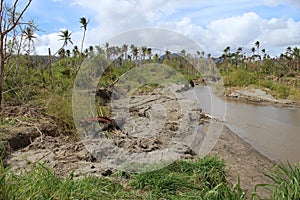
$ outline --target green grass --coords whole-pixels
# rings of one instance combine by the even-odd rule
[[[272,95],[279,98],[286,99],[290,96],[291,92],[291,87],[283,84],[276,83],[272,81],[268,80],[261,80],[263,81],[259,81],[259,86],[264,87],[270,89]]]
[[[153,198],[174,199],[244,199],[244,194],[242,191],[230,186],[226,181],[226,177],[224,168],[225,164],[216,157],[207,157],[193,161],[189,160],[180,160],[175,162],[164,168],[154,172],[147,172],[133,175],[129,183],[134,189],[145,190],[149,192]]]
[[[28,172],[17,176],[2,168],[0,183],[1,187],[1,199],[10,199],[42,199],[40,200],[47,199],[113,199],[130,198],[131,192],[126,190],[120,183],[115,180],[107,178],[98,178],[94,176],[87,176],[80,179],[74,179],[72,172],[68,177],[64,179],[56,175],[53,171],[41,164],[37,164]]]
[[[239,185],[231,187],[226,181],[226,175],[224,170],[225,164],[216,157],[206,157],[202,159],[192,160],[179,160],[162,169],[156,171],[131,174],[124,182],[124,177],[120,173],[116,173],[108,177],[100,178],[93,176],[86,176],[78,178],[74,177],[73,173],[64,178],[58,176],[50,169],[43,164],[36,163],[28,172],[17,175],[2,167],[0,174],[0,199],[89,199],[223,199],[244,199],[244,194]]]
[[[44,164],[37,163],[33,164],[31,169],[18,175],[14,174],[7,168],[5,169],[1,162],[0,179],[0,199],[8,200],[13,199],[96,199],[177,199],[230,200],[247,199],[246,196],[250,198],[250,193],[246,194],[242,189],[239,181],[233,186],[226,181],[225,163],[217,157],[207,157],[181,160],[176,161],[165,167],[156,171],[127,174],[125,177],[123,172],[117,172],[108,177],[84,176],[78,177],[74,177],[73,172],[64,178],[55,174],[55,172]],[[272,184],[259,184],[255,186],[251,199],[262,199],[256,192],[259,187],[263,187],[271,191],[272,195],[266,199],[283,200],[295,200],[300,198],[300,162],[293,167],[289,164],[280,163],[271,171],[266,176],[272,180]]]
[[[295,167],[291,166],[288,162],[287,164],[282,163],[278,164],[274,170],[265,175],[272,180],[273,184],[265,184],[257,185],[256,188],[259,187],[263,187],[267,188],[272,191],[271,199],[286,200],[296,200],[300,199],[300,161],[299,163],[294,166]]]

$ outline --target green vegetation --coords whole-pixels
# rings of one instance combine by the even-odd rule
[[[224,54],[220,58],[222,61],[217,64],[224,81],[225,87],[229,88],[232,87],[244,87],[251,86],[267,90],[272,95],[278,98],[293,100],[299,102],[300,100],[300,49],[296,47],[294,48],[288,47],[285,53],[281,53],[280,57],[272,58],[266,54],[266,49],[262,49],[263,57],[260,55],[260,51],[255,53],[255,48],[252,49],[253,55],[247,57],[242,55],[242,48],[240,48],[234,53],[230,53],[230,47],[228,47],[224,50]],[[254,45],[259,46],[258,40]]]
[[[239,182],[233,186],[226,181],[225,163],[216,157],[207,157],[201,159],[189,160],[179,160],[172,163],[166,167],[156,171],[133,174],[128,174],[124,177],[125,172],[117,172],[107,177],[84,176],[76,177],[71,173],[65,178],[60,177],[44,164],[34,163],[29,171],[17,175],[2,167],[0,173],[0,198],[5,200],[8,199],[107,199],[205,199],[220,200],[227,199],[229,200],[246,199],[251,196],[251,199],[261,199],[262,197],[256,192],[260,186],[269,189],[272,193],[268,199],[285,199],[292,200],[300,198],[300,189],[299,185],[300,177],[300,164],[295,166],[280,164],[272,171],[267,175],[273,182],[273,184],[260,184],[247,194],[243,191]]]
[[[88,176],[81,179],[77,179],[71,174],[64,179],[58,176],[50,169],[44,165],[40,164],[35,164],[29,172],[18,175],[13,174],[2,168],[1,173],[0,185],[1,187],[1,199],[39,199],[112,199],[129,198],[130,193],[125,190],[120,184],[114,180],[107,178],[99,178],[91,176]]]
[[[94,176],[88,176],[75,178],[72,173],[65,178],[58,177],[51,169],[42,164],[33,164],[32,169],[28,172],[17,175],[10,172],[6,169],[2,169],[0,173],[1,199],[82,199],[156,199],[160,198],[165,199],[221,199],[244,199],[244,193],[241,189],[239,184],[233,187],[226,182],[225,169],[224,171],[225,164],[216,157],[206,157],[202,159],[192,160],[179,160],[164,168],[157,171],[133,174],[128,178],[122,177],[122,173],[116,173],[104,178],[98,178]]]
[[[180,160],[175,162],[164,168],[154,172],[149,172],[133,175],[129,183],[135,189],[143,190],[148,192],[152,198],[156,199],[160,198],[167,199],[236,199],[244,199],[244,193],[241,189],[239,184],[238,184],[232,188],[226,181],[225,169],[225,164],[216,157],[206,157],[202,159],[197,159],[193,161],[189,160]]]
[[[290,163],[286,164],[281,163],[277,165],[275,169],[266,175],[268,177],[273,181],[273,184],[261,184],[256,186],[255,190],[259,187],[265,187],[272,191],[271,199],[278,199],[291,200],[300,199],[300,162],[294,167],[293,167],[289,164]]]

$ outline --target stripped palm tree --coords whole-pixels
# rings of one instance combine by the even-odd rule
[[[61,39],[59,39],[64,41],[62,48],[63,48],[68,45],[68,41],[69,42],[73,45],[73,43],[71,39],[71,32],[70,32],[67,30],[63,30],[62,32],[61,30],[61,35],[58,35],[62,38]]]
[[[71,32],[70,32],[67,30],[62,30],[60,35],[58,35],[62,38],[59,40],[63,40],[64,41],[63,46],[59,49],[58,50],[54,55],[55,56],[63,49],[65,49],[63,48],[69,44],[67,43],[71,43],[73,46],[73,43],[71,39]]]
[[[31,49],[32,46],[30,45],[34,43],[33,39],[37,37],[35,35],[34,37],[34,32],[32,28],[30,27],[26,27],[26,28],[23,32],[23,36],[25,36],[25,38],[28,42],[28,47],[27,54],[30,55]]]
[[[260,51],[259,53],[260,42],[258,41],[257,41],[256,40],[255,45],[257,49],[257,53],[259,56]]]
[[[80,20],[81,25],[82,23],[81,29],[82,27],[84,31],[83,34],[83,39],[82,40],[80,53],[82,53],[84,43],[87,27],[87,26],[89,22],[90,21],[85,18],[85,17],[81,17]]]

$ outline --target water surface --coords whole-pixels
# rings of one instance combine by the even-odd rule
[[[225,124],[234,132],[249,143],[260,152],[272,160],[295,163],[300,162],[300,110],[295,108],[278,107],[274,106],[253,104],[236,101],[228,101],[213,94],[213,93],[209,87],[197,86],[192,90],[187,91],[186,94],[189,98],[196,98],[204,112],[225,120]]]

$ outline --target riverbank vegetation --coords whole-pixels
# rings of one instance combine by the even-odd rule
[[[6,169],[1,164],[0,177],[0,196],[2,200],[17,199],[119,199],[206,199],[221,200],[226,199],[230,200],[247,199],[288,199],[292,200],[300,198],[300,190],[299,186],[300,176],[300,164],[293,167],[282,164],[278,165],[275,169],[266,175],[275,183],[271,184],[259,184],[251,191],[247,193],[242,189],[239,182],[234,185],[232,185],[226,181],[225,163],[217,157],[205,157],[201,159],[179,160],[162,169],[156,171],[131,174],[120,171],[109,176],[105,177],[88,176],[76,177],[72,173],[63,178],[55,174],[55,172],[44,164],[36,163],[32,163],[32,167],[30,170],[17,175]],[[262,196],[256,192],[262,187],[271,191],[271,196]]]
[[[257,48],[253,47],[251,50],[253,54],[247,56],[243,54],[241,46],[235,53],[230,53],[230,47],[224,48],[224,54],[220,57],[221,61],[217,65],[224,81],[225,87],[229,88],[234,87],[244,88],[247,87],[256,87],[265,90],[275,97],[279,98],[292,100],[298,102],[300,101],[300,49],[297,47],[288,47],[285,52],[278,57],[271,57],[266,54],[266,50],[262,49],[260,53],[259,50],[260,44],[258,40],[255,44]]]

